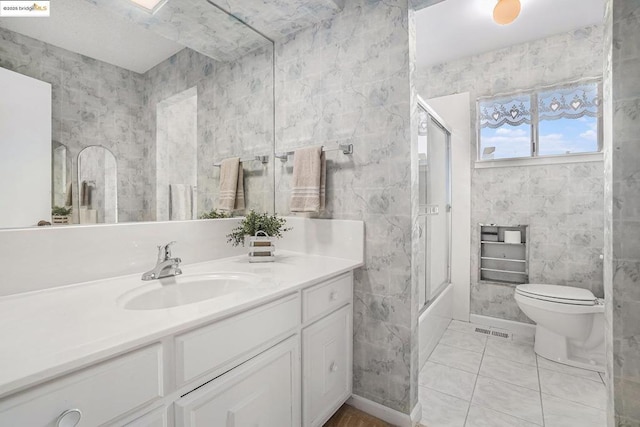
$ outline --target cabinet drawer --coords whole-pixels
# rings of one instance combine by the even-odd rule
[[[298,427],[300,423],[299,337],[295,336],[285,341],[216,379],[181,398],[175,404],[177,426],[186,427],[213,426],[218,427],[247,427],[251,426],[270,427]]]
[[[0,426],[54,427],[58,418],[65,410],[78,409],[83,413],[77,427],[99,426],[125,413],[149,403],[163,395],[163,383],[162,348],[159,343],[102,363],[9,398],[0,403]]]
[[[303,322],[306,322],[329,312],[352,300],[353,290],[352,291],[353,281],[352,272],[338,277],[304,290],[302,291],[303,305]]]
[[[303,427],[319,427],[346,401],[351,394],[352,362],[352,305],[348,305],[303,330],[302,334],[303,346]]]
[[[229,366],[235,359],[239,359],[257,349],[264,344],[296,328],[300,321],[300,302],[297,294],[272,303],[198,329],[176,337],[176,376],[179,387],[205,373],[211,373],[217,370],[221,372],[234,366]]]

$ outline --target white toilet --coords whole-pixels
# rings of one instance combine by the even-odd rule
[[[604,305],[603,301],[595,297],[592,292],[586,289],[564,286],[541,284],[524,284],[516,287],[515,298],[518,305],[527,316],[536,323],[535,346],[535,352],[542,357],[561,363],[585,369],[603,372],[605,365],[604,320]]]

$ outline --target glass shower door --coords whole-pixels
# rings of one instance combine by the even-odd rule
[[[428,305],[450,281],[450,240],[451,236],[450,175],[450,132],[422,106],[419,106],[418,150],[419,154],[419,205],[420,250],[419,259],[423,261],[420,266],[420,298],[423,306]]]

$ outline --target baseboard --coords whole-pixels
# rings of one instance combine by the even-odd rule
[[[504,329],[516,334],[529,337],[534,337],[535,333],[535,324],[531,324],[509,320],[474,314],[470,314],[470,322],[473,323],[497,328]]]
[[[422,412],[421,406],[419,402],[416,404],[410,414],[405,414],[360,396],[352,395],[346,403],[358,409],[384,421],[398,427],[412,427],[420,421]]]
[[[420,402],[418,401],[411,412],[410,417],[411,425],[412,427],[416,425],[421,421],[422,417],[422,406]]]

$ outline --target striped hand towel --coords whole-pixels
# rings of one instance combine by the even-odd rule
[[[294,162],[290,208],[291,212],[319,212],[325,209],[325,195],[326,167],[325,154],[322,149],[322,146],[316,146],[307,148],[296,150],[294,154]]]

